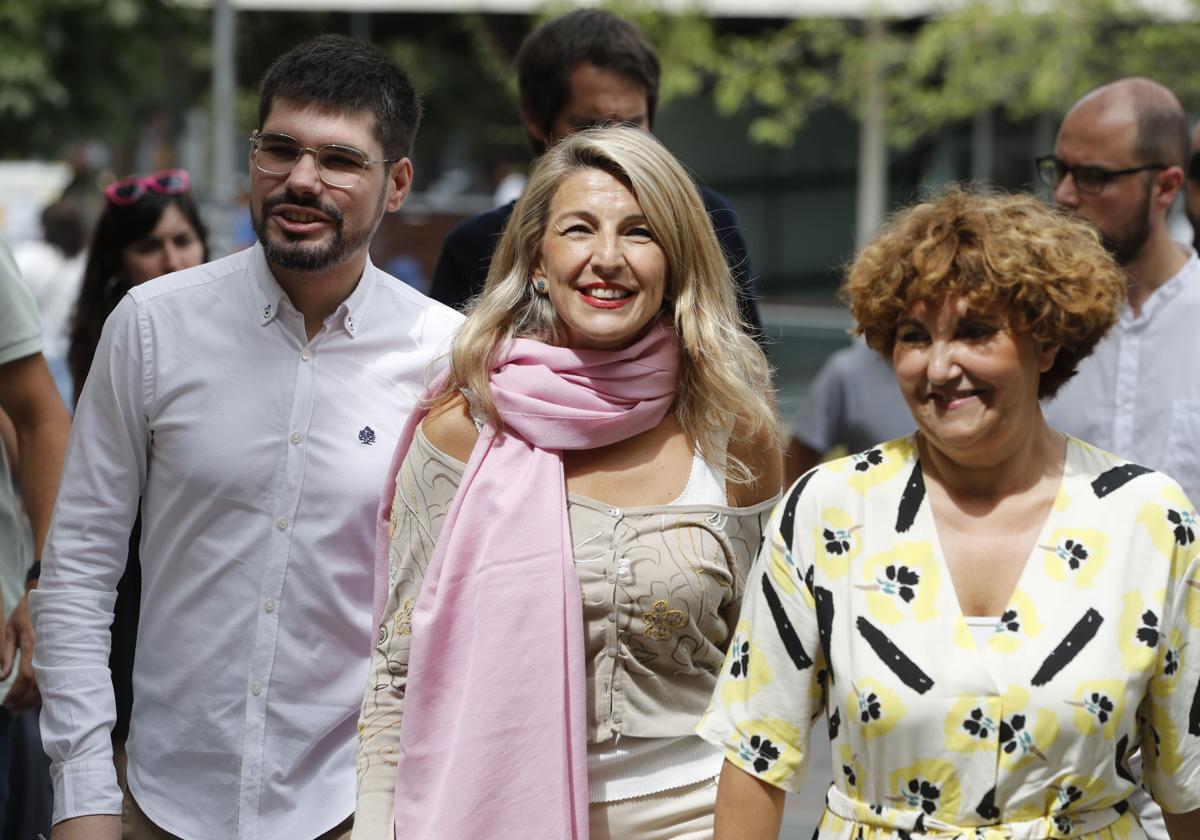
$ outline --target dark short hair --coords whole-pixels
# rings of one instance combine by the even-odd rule
[[[264,125],[276,98],[339,114],[351,114],[368,111],[374,115],[376,134],[388,159],[409,157],[422,113],[421,101],[408,74],[379,48],[367,42],[341,35],[323,34],[302,42],[275,60],[264,75],[260,86],[259,129]]]
[[[1180,166],[1186,170],[1191,152],[1190,131],[1185,113],[1177,103],[1169,104],[1148,98],[1144,101],[1135,101],[1134,106],[1137,116],[1137,139],[1134,150],[1137,160],[1145,164],[1159,163],[1171,166]]]
[[[570,74],[578,64],[587,63],[612,71],[631,80],[646,91],[648,121],[652,126],[658,97],[660,62],[653,48],[642,32],[633,24],[607,11],[596,9],[580,9],[548,21],[531,32],[523,41],[516,57],[520,98],[536,123],[546,134],[570,97]]]

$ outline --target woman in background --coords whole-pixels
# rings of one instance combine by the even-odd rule
[[[174,169],[113,182],[105,190],[106,203],[92,238],[91,248],[72,322],[67,359],[73,383],[74,402],[77,406],[107,317],[130,288],[160,276],[207,262],[207,232],[190,193],[190,179],[186,170]],[[125,741],[127,737],[132,705],[132,669],[140,602],[141,580],[138,547],[140,539],[140,516],[131,531],[126,569],[117,586],[110,657],[117,716],[112,735],[119,779],[125,786]]]

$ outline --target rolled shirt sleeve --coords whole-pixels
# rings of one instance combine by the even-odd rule
[[[88,814],[120,814],[122,799],[113,765],[110,733],[115,721],[115,705],[108,663],[116,585],[126,564],[129,533],[135,518],[147,467],[148,425],[148,350],[136,303],[127,295],[108,319],[77,411],[45,553],[39,588],[31,593],[31,607],[37,635],[33,664],[43,700],[41,727],[44,748],[50,758],[54,792],[53,822]]]

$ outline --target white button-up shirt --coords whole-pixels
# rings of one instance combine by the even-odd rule
[[[133,678],[134,705],[128,746],[130,791],[152,821],[182,838],[313,838],[343,821],[354,810],[356,725],[371,647],[374,519],[394,445],[438,354],[445,352],[461,317],[368,264],[355,290],[308,341],[303,319],[271,274],[259,246],[238,254],[136,287],[119,304],[107,324],[78,408],[39,588],[32,600],[39,641],[34,662],[44,701],[41,723],[55,788],[54,820],[122,810],[108,739],[115,707],[107,665],[115,585],[125,564],[128,533],[142,497],[142,606]]]
[[[1180,271],[1150,295],[1137,316],[1125,305],[1117,323],[1089,357],[1080,362],[1079,371],[1044,408],[1050,426],[1145,466],[1164,472],[1180,484],[1193,504],[1200,504],[1200,261],[1193,251]]]

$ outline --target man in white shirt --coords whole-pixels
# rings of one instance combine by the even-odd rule
[[[377,48],[342,36],[320,36],[278,58],[264,77],[249,162],[252,216],[259,241],[252,249],[134,287],[110,316],[80,401],[39,588],[32,598],[39,643],[34,663],[44,700],[42,733],[55,781],[55,838],[158,838],[267,840],[348,837],[354,802],[355,728],[371,646],[374,519],[394,444],[435,359],[462,318],[374,267],[367,248],[384,212],[399,208],[411,184],[410,150],[421,108],[408,76]],[[128,748],[128,792],[118,789],[109,740],[115,710],[107,664],[114,593],[141,498],[143,594],[133,679],[134,701]]]
[[[1146,466],[1165,472],[1180,483],[1194,504],[1200,503],[1200,261],[1194,251],[1169,239],[1167,214],[1181,188],[1190,145],[1187,121],[1178,99],[1166,87],[1147,79],[1129,78],[1100,87],[1081,98],[1066,115],[1059,132],[1054,155],[1039,159],[1039,173],[1053,186],[1056,203],[1093,223],[1129,278],[1128,301],[1111,332],[1079,366],[1079,371],[1044,408],[1050,426]],[[1167,835],[1157,808],[1143,795],[1134,801],[1150,840],[1166,840]]]

